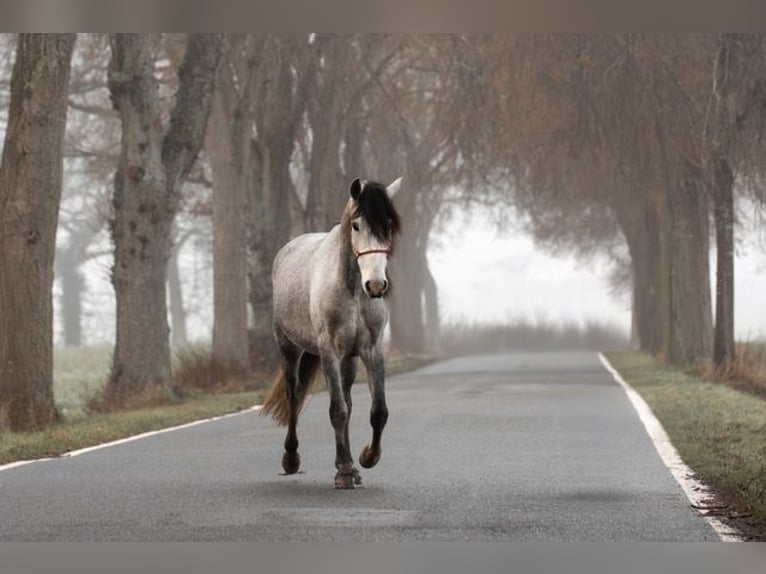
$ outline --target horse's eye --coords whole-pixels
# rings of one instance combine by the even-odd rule
[[[353,230],[358,232],[359,231],[359,227],[358,223],[354,222],[352,224],[352,228]]]

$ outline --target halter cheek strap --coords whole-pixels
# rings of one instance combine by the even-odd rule
[[[391,248],[382,248],[380,249],[373,249],[358,251],[354,250],[354,254],[357,259],[364,255],[379,253],[390,255],[391,253]]]

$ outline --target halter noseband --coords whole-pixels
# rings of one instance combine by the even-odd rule
[[[360,251],[353,250],[354,254],[357,260],[364,255],[379,253],[390,255],[392,251],[391,248],[383,248],[381,249],[372,249]]]

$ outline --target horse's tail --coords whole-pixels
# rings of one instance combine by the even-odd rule
[[[287,391],[287,385],[283,370],[279,369],[274,378],[272,386],[262,403],[261,416],[269,415],[281,426],[287,426],[289,422],[290,406]],[[304,353],[299,363],[299,374],[297,382],[297,389],[298,401],[297,412],[300,413],[306,398],[313,384],[320,362],[318,357]]]

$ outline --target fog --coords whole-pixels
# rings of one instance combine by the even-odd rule
[[[438,233],[434,245],[429,251],[429,260],[440,291],[439,299],[443,323],[488,323],[525,321],[566,322],[585,323],[596,322],[619,327],[627,332],[631,324],[630,295],[629,290],[615,290],[610,283],[611,262],[601,255],[582,261],[570,254],[553,254],[536,246],[529,234],[517,229],[503,230],[494,225],[492,214],[484,210],[477,209],[467,213]],[[763,238],[758,219],[744,211],[741,215],[741,229],[735,264],[735,332],[738,340],[766,339],[766,254],[763,249]],[[715,249],[711,253],[711,269],[715,269]],[[714,289],[713,276],[710,285]]]
[[[461,210],[435,231],[428,252],[428,262],[437,283],[441,321],[443,325],[460,325],[515,323],[577,324],[598,323],[629,333],[631,324],[630,293],[625,289],[615,289],[610,283],[611,261],[602,256],[580,259],[571,254],[553,253],[540,247],[513,217],[504,227],[499,227],[492,211],[481,208]],[[743,214],[735,267],[736,281],[735,332],[739,340],[752,341],[766,338],[766,262],[758,220]],[[204,237],[183,245],[180,263],[189,337],[192,342],[210,342],[212,326],[212,259],[209,242]],[[110,280],[111,256],[104,254],[83,265],[87,286],[83,304],[83,333],[85,344],[112,344],[114,339],[114,295]],[[57,345],[62,341],[60,290],[57,281],[54,287],[55,337]],[[102,232],[98,249],[109,250],[109,238]],[[715,251],[711,250],[711,266],[714,270]]]
[[[440,290],[440,303],[443,321],[447,323],[550,322],[578,323],[597,322],[618,326],[627,332],[630,328],[630,301],[627,293],[615,293],[609,284],[609,262],[599,256],[580,262],[573,255],[549,253],[537,247],[529,235],[518,229],[502,230],[493,225],[491,214],[480,208],[465,213],[437,236],[434,247],[430,249],[429,259]]]

